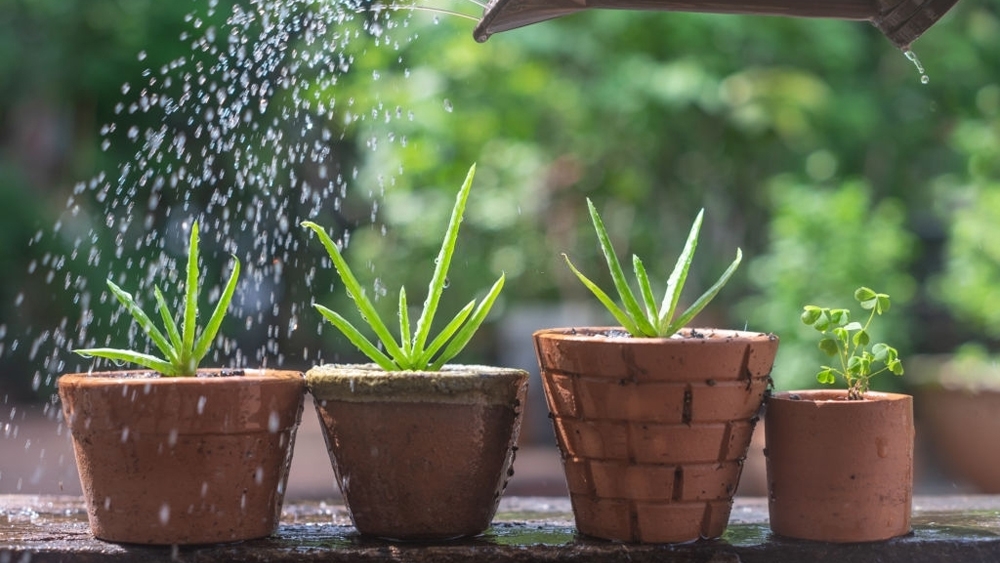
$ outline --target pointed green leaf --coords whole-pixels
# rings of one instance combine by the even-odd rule
[[[229,278],[209,320],[196,342],[193,354],[193,360],[196,366],[208,352],[219,330],[235,291],[240,273],[240,261],[234,256],[234,266]]]
[[[704,309],[726,284],[735,272],[742,259],[742,253],[740,249],[737,249],[736,256],[734,260],[716,283],[712,286],[703,294],[679,317],[674,321],[667,325],[666,330],[660,331],[660,335],[664,336],[668,336],[672,335],[688,324],[688,322]]]
[[[487,316],[505,283],[505,273],[496,281],[470,318],[441,353],[431,366],[431,370],[439,370],[445,364],[461,352],[471,339]]]
[[[631,323],[639,329],[638,333],[629,331],[635,336],[645,335],[650,336],[657,336],[657,330],[646,318],[625,278],[624,273],[613,247],[605,227],[592,201],[588,197],[587,201],[589,212],[614,284],[624,307],[632,321]]]
[[[78,349],[73,351],[84,357],[98,357],[108,359],[114,361],[121,361],[133,363],[156,371],[166,376],[172,377],[181,375],[172,363],[151,355],[127,350],[108,348],[93,348],[89,349]]]
[[[428,287],[428,293],[424,303],[422,312],[417,322],[413,343],[413,349],[416,354],[421,352],[428,337],[444,286],[454,251],[460,226],[468,197],[476,171],[476,164],[470,167],[466,178],[456,197],[455,202],[442,245],[435,262],[435,269]]]
[[[168,360],[172,362],[176,360],[178,352],[173,348],[166,338],[155,326],[144,311],[138,306],[131,294],[124,291],[110,280],[107,280],[107,284],[112,293],[135,320],[141,329],[160,350]]]
[[[426,348],[419,357],[415,358],[409,369],[425,370],[431,365],[431,360],[434,356],[454,335],[474,310],[476,305],[476,301],[472,300],[455,315],[452,319],[439,333]]]
[[[399,310],[398,314],[400,326],[400,341],[404,357],[411,358],[412,354],[412,336],[410,332],[410,325],[407,300],[406,299],[405,287],[401,287],[399,297]]]
[[[314,307],[332,324],[337,328],[364,354],[374,362],[387,371],[394,371],[400,369],[396,364],[358,331],[351,323],[335,312],[321,305],[314,303]]]
[[[636,323],[634,323],[627,313],[619,308],[609,296],[575,267],[572,263],[567,255],[563,254],[564,259],[570,268],[577,277],[598,299],[622,326],[625,330],[634,336],[644,335]]]
[[[300,224],[310,229],[316,233],[334,264],[336,270],[345,286],[347,293],[351,297],[363,318],[373,330],[385,348],[387,353],[394,358],[401,359],[407,357],[394,339],[379,315],[373,304],[367,296],[335,244],[322,227],[312,221],[305,221]]]
[[[176,351],[182,347],[182,340],[175,321],[173,318],[162,292],[158,286],[154,286],[154,293],[157,303],[159,312],[164,324],[171,343],[176,355]]]
[[[645,304],[647,318],[651,324],[658,323],[659,315],[646,270],[641,260],[637,255],[633,255],[633,269],[637,279],[642,297]]]
[[[675,323],[671,322],[675,314],[676,310],[698,242],[700,229],[703,221],[704,208],[698,214],[691,227],[684,247],[668,279],[666,291],[660,309],[659,334],[666,335],[670,328],[679,325],[683,327],[685,323]]]
[[[187,364],[190,359],[194,347],[198,307],[197,303],[199,242],[198,232],[200,228],[196,220],[192,225],[190,237],[187,267],[187,273],[185,285],[184,314],[182,328],[182,348],[178,351],[181,364]]]

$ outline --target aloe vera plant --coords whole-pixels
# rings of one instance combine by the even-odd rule
[[[159,287],[153,287],[158,310],[164,325],[166,334],[154,325],[151,319],[138,305],[132,296],[111,281],[107,281],[109,289],[130,314],[146,335],[163,354],[163,358],[131,350],[111,348],[91,348],[74,350],[78,354],[85,357],[98,357],[120,362],[130,362],[157,371],[166,376],[194,376],[202,359],[209,351],[222,322],[234,293],[240,272],[240,261],[234,257],[235,265],[216,307],[203,331],[197,335],[199,271],[198,266],[198,223],[194,222],[191,229],[186,276],[183,317],[179,329]]]
[[[399,341],[395,339],[348,265],[337,245],[321,226],[308,220],[301,225],[314,231],[326,249],[347,292],[355,304],[361,316],[373,330],[384,351],[380,349],[343,316],[319,304],[313,305],[325,318],[337,328],[363,353],[382,368],[388,371],[412,370],[417,371],[438,371],[465,347],[488,314],[504,284],[505,276],[501,275],[478,305],[474,299],[461,309],[436,337],[430,339],[430,330],[444,289],[460,226],[476,169],[473,163],[458,194],[429,285],[422,312],[412,333],[405,288],[400,288],[398,309]]]
[[[592,201],[587,198],[588,209],[616,289],[624,308],[620,307],[599,287],[576,268],[567,255],[562,254],[572,271],[631,335],[637,337],[670,337],[679,331],[709,304],[731,277],[742,260],[741,250],[737,248],[736,257],[717,282],[713,285],[677,317],[677,308],[697,244],[704,213],[703,208],[698,214],[691,228],[685,245],[667,282],[666,292],[658,307],[655,300],[647,273],[640,258],[636,254],[632,256],[633,268],[639,286],[643,307],[628,284],[605,227]]]

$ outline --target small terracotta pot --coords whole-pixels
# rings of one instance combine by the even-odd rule
[[[219,370],[199,370],[200,377],[161,377],[150,372],[115,372],[63,375],[58,382],[64,415],[70,430],[92,531],[97,538],[115,542],[146,544],[197,544],[235,541],[268,536],[277,529],[296,430],[302,415],[305,381],[299,372],[264,370],[242,370],[243,376],[218,376]],[[216,376],[201,376],[214,371]]]
[[[769,398],[766,409],[766,459],[768,476],[770,523],[773,533],[787,537],[832,542],[861,542],[883,540],[910,533],[914,438],[912,396],[868,391],[865,400],[846,400],[846,391],[823,391],[797,391],[777,394]]]
[[[739,479],[778,344],[777,337],[765,334],[707,329],[686,329],[679,338],[608,337],[609,331],[622,332],[620,328],[546,329],[533,334],[545,391],[563,460],[577,527],[584,534],[612,540],[657,543],[720,537],[725,529]]]
[[[1000,444],[996,441],[1000,431],[1000,390],[985,387],[973,388],[927,386],[919,390],[919,413],[924,424],[921,428],[929,434],[939,461],[950,474],[971,484],[980,492],[988,494],[1000,494]]]
[[[386,372],[373,365],[326,365],[313,368],[306,375],[307,384],[314,397],[336,478],[356,528],[365,535],[398,540],[440,540],[480,534],[489,526],[510,475],[527,392],[527,371],[479,366],[447,366],[440,372]]]

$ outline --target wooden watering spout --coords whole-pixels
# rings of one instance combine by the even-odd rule
[[[592,8],[699,12],[716,13],[773,15],[869,21],[898,47],[905,50],[924,32],[940,19],[958,0],[491,0],[474,32],[475,39],[482,43],[492,34],[517,28]]]

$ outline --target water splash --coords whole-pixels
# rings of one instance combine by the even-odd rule
[[[924,68],[922,64],[919,60],[916,54],[911,50],[907,49],[904,53],[907,59],[911,61],[915,66],[920,75],[920,80],[922,84],[929,84],[929,77],[926,73]]]

